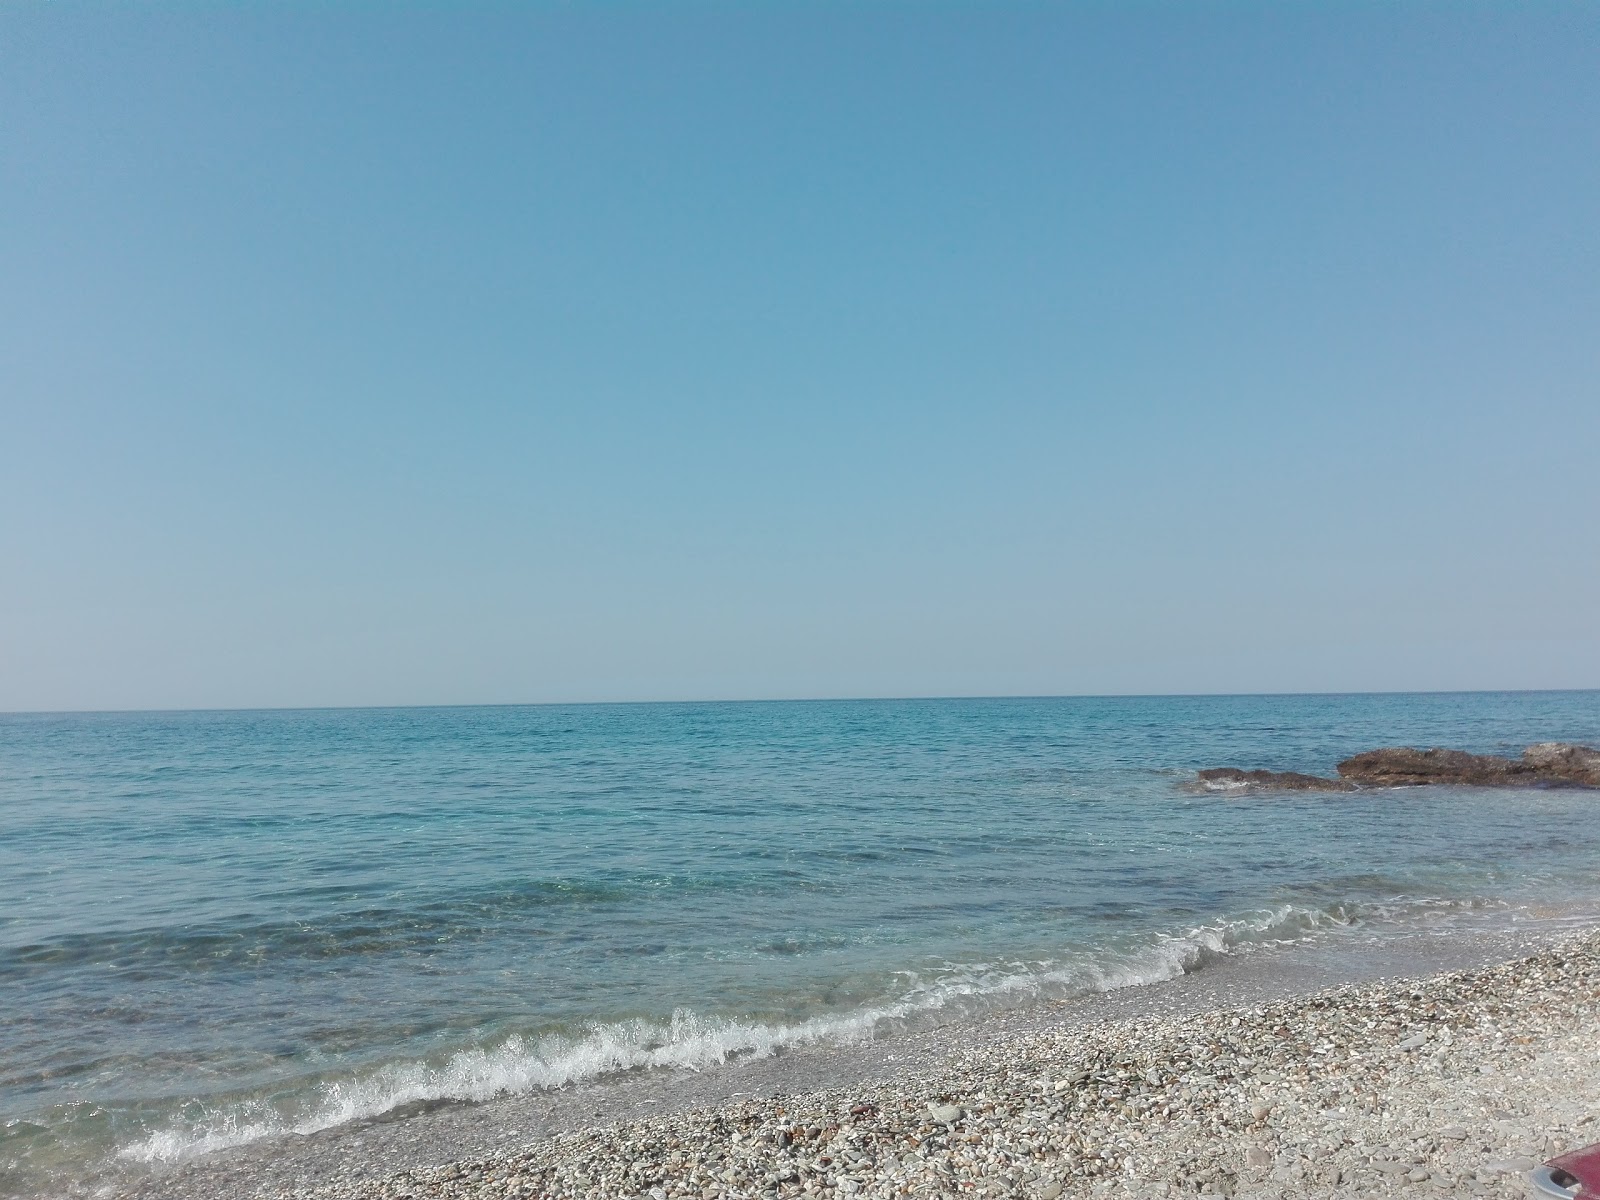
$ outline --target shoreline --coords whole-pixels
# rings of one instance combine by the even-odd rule
[[[1420,978],[1427,989],[1450,988],[1464,972],[1486,996],[1498,996],[1494,972],[1559,952],[1583,964],[1582,1010],[1594,1018],[1600,978],[1600,930],[1541,927],[1497,932],[1421,933],[1374,943],[1360,937],[1238,955],[1169,981],[1057,1001],[854,1045],[803,1048],[696,1072],[652,1072],[475,1104],[445,1103],[299,1137],[279,1138],[207,1156],[90,1192],[130,1200],[189,1200],[215,1196],[332,1197],[602,1195],[735,1196],[955,1194],[959,1171],[940,1179],[937,1166],[921,1193],[901,1143],[938,1144],[946,1154],[962,1126],[929,1128],[928,1101],[995,1105],[997,1129],[958,1135],[1001,1138],[1032,1101],[1055,1094],[1017,1083],[1017,1063],[1027,1060],[1035,1074],[1082,1070],[1083,1056],[1111,1044],[1147,1057],[1180,1036],[1200,1036],[1221,1020],[1279,1018],[1396,1002]],[[771,1138],[800,1112],[850,1131],[861,1124],[849,1109],[876,1105],[878,1122],[895,1113],[893,1178],[852,1174],[829,1179],[832,1163],[792,1169],[793,1148],[735,1133]],[[1091,1194],[1105,1173],[1086,1171],[1081,1130],[1054,1155],[1047,1144],[1024,1155],[1033,1173],[974,1176],[1003,1195],[1041,1195],[1058,1182],[1064,1195]],[[646,1187],[644,1176],[583,1182],[560,1165],[588,1161],[592,1173],[681,1152],[688,1146],[723,1163],[712,1174],[682,1161]],[[1233,1172],[1216,1168],[1236,1191],[1247,1186],[1253,1167],[1242,1160]],[[1145,1133],[1171,1141],[1172,1117],[1164,1117]],[[494,1181],[455,1163],[490,1162]],[[857,1130],[856,1137],[881,1145],[885,1133]],[[1145,1194],[1159,1182],[1134,1172]],[[1507,1145],[1507,1162],[1532,1152]],[[1209,1143],[1201,1137],[1191,1149],[1203,1159]],[[1598,1081],[1590,1109],[1600,1113]],[[672,1179],[694,1183],[674,1192]]]

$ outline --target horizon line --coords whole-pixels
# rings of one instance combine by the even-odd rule
[[[857,696],[815,696],[738,698],[705,698],[373,704],[251,705],[207,707],[0,709],[0,717],[46,716],[141,715],[453,710],[459,709],[777,704],[880,703],[976,701],[1188,699],[1486,695],[1501,694],[1548,694],[1600,692],[1600,687],[1569,687],[1565,688],[1482,688],[1292,691],[1047,693],[1008,693]]]

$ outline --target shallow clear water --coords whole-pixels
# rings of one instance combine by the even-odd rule
[[[560,1085],[615,1070],[697,1064],[807,1041],[872,1036],[1050,995],[1164,979],[1214,956],[1286,940],[1527,920],[1600,901],[1600,829],[1594,792],[1430,789],[1284,797],[1233,797],[1185,790],[1198,766],[1235,765],[1328,772],[1340,757],[1378,745],[1417,744],[1506,752],[1538,740],[1600,741],[1600,692],[1377,696],[970,700],[0,716],[0,1190],[27,1192],[113,1162],[163,1161],[293,1129],[309,1131],[419,1100]]]

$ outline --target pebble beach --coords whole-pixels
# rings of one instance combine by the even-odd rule
[[[504,1197],[769,1200],[791,1197],[1099,1197],[1200,1194],[1242,1197],[1525,1195],[1525,1171],[1549,1156],[1600,1138],[1600,934],[1567,933],[1513,961],[1407,980],[1341,986],[1297,998],[1181,1016],[1151,1015],[1006,1034],[953,1052],[943,1063],[863,1085],[738,1100],[655,1118],[571,1130],[509,1150],[437,1167],[372,1174],[372,1163],[357,1163],[316,1186],[257,1191],[276,1200],[489,1200]]]

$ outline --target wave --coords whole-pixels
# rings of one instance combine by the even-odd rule
[[[892,998],[850,1011],[786,1022],[700,1014],[680,1007],[666,1020],[637,1019],[591,1024],[580,1034],[511,1035],[493,1044],[464,1048],[438,1064],[415,1060],[391,1063],[360,1074],[320,1081],[300,1105],[289,1107],[261,1097],[191,1111],[192,1116],[122,1147],[121,1158],[151,1164],[183,1161],[218,1150],[284,1134],[309,1134],[430,1102],[481,1102],[507,1095],[554,1089],[639,1070],[697,1070],[808,1046],[858,1044],[913,1026],[941,1023],[1026,1003],[1163,982],[1200,969],[1246,948],[1293,943],[1324,930],[1351,926],[1355,919],[1343,905],[1315,908],[1285,904],[1206,925],[1049,962],[945,964],[934,972],[902,972]]]

